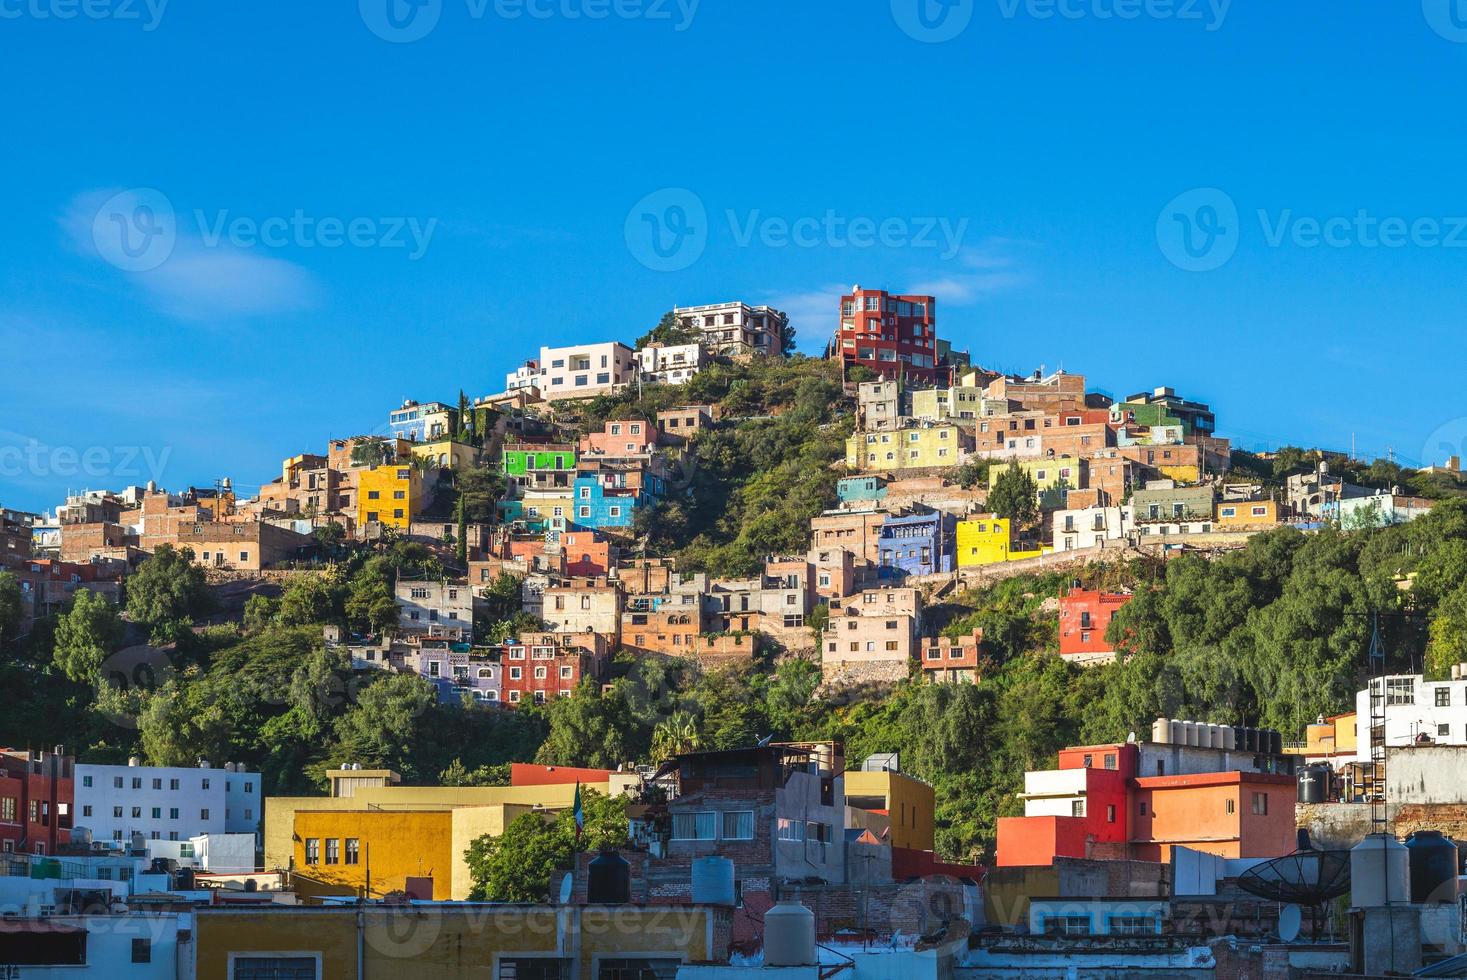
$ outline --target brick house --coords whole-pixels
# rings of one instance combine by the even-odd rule
[[[502,670],[502,702],[511,706],[526,702],[542,703],[559,697],[569,697],[582,680],[588,678],[598,682],[604,677],[609,648],[606,636],[594,633],[550,633],[526,633],[505,643],[499,657]]]
[[[949,637],[925,637],[921,642],[920,664],[923,677],[931,682],[962,683],[978,683],[983,630],[976,627],[971,634],[954,639]]]
[[[602,454],[610,456],[644,455],[651,453],[656,448],[658,429],[650,422],[644,419],[611,420],[604,423],[602,431],[588,434],[582,437],[579,446],[579,454],[583,457],[588,454]]]
[[[1115,649],[1104,639],[1107,629],[1115,613],[1131,600],[1132,594],[1073,589],[1059,598],[1059,652],[1064,659],[1085,665],[1109,663],[1115,661]]]
[[[845,600],[831,600],[829,622],[821,638],[822,673],[827,684],[894,683],[908,677],[916,653],[921,614],[920,597],[915,589],[897,589],[867,590]]]
[[[55,854],[61,845],[70,843],[74,817],[74,784],[73,759],[59,752],[41,752],[7,749],[0,752],[0,851],[7,853]]]
[[[312,538],[289,529],[262,522],[207,521],[180,526],[173,535],[175,546],[192,550],[196,563],[209,567],[248,571],[257,571],[274,567],[285,562],[304,557],[313,546]]]

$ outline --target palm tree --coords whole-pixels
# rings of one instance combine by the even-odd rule
[[[657,724],[652,735],[651,751],[655,760],[660,761],[666,760],[680,754],[697,750],[701,745],[701,739],[695,719],[688,712],[677,712]]]

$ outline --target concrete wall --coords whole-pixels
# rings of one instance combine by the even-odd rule
[[[1405,747],[1390,750],[1386,765],[1387,799],[1399,804],[1454,804],[1467,803],[1467,746],[1432,745]]]

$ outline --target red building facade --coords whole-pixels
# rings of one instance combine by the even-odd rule
[[[509,645],[504,648],[501,702],[511,705],[541,703],[561,697],[569,697],[583,678],[600,679],[602,660],[583,649],[525,645]]]
[[[903,378],[929,384],[949,380],[939,361],[936,327],[936,300],[932,296],[898,295],[881,290],[865,290],[855,287],[852,294],[842,296],[840,317],[833,355],[841,358],[845,368],[860,364],[884,379]]]
[[[0,750],[0,851],[8,853],[55,854],[60,846],[70,842],[74,807],[73,759],[60,753]]]
[[[1105,639],[1106,631],[1115,613],[1133,597],[1128,593],[1111,593],[1075,589],[1060,598],[1059,627],[1059,653],[1066,659],[1084,663],[1093,662],[1100,663],[1112,661],[1116,658],[1114,649]]]

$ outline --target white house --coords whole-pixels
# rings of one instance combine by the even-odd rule
[[[548,400],[585,398],[612,393],[637,380],[638,356],[626,345],[612,341],[565,347],[542,347],[538,360],[530,361],[505,377],[508,392],[531,387],[539,389],[542,397]]]
[[[692,378],[702,367],[704,358],[702,345],[696,343],[683,345],[664,346],[653,344],[636,352],[642,382],[682,385]]]
[[[1124,538],[1130,527],[1128,516],[1123,508],[1114,506],[1058,510],[1054,512],[1053,537],[1055,551],[1069,551],[1093,547]]]
[[[197,767],[147,767],[132,759],[128,765],[75,765],[75,825],[90,830],[95,841],[129,841],[139,833],[144,840],[185,841],[207,834],[256,834],[263,812],[261,774],[248,772],[232,763],[217,769],[202,761]]]
[[[1467,745],[1467,679],[1427,682],[1421,674],[1409,675],[1390,675],[1384,678],[1385,745],[1390,746],[1408,745],[1423,735],[1441,745]],[[1369,730],[1371,722],[1370,691],[1381,682],[1372,678],[1370,687],[1356,694],[1357,761],[1369,763],[1371,748]]]

